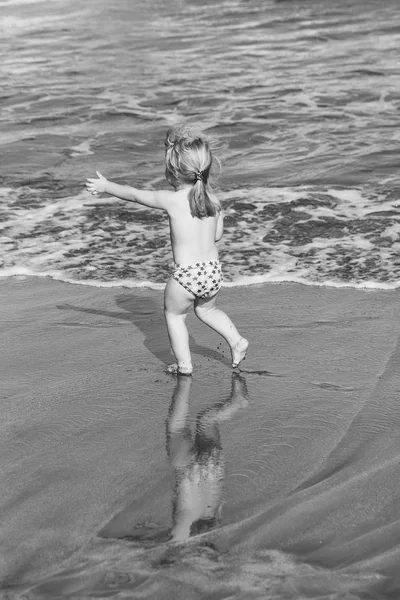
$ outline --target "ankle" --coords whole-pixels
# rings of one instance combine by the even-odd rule
[[[193,370],[193,367],[191,362],[178,362],[178,372],[182,374],[191,374]]]
[[[191,362],[188,366],[188,363],[184,363],[181,365],[176,364],[178,363],[174,363],[172,364],[167,366],[166,368],[166,372],[172,374],[192,375],[192,367]]]
[[[245,338],[241,336],[237,337],[239,338],[236,338],[233,344],[231,344],[231,348],[233,349],[237,349],[244,346],[248,345],[248,340]]]

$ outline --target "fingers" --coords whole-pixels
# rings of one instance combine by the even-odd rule
[[[94,183],[96,180],[91,179],[87,179],[87,181],[85,184],[85,186],[88,192],[89,192],[93,195],[97,195],[98,193]]]
[[[86,178],[86,181],[84,185],[86,186],[87,191],[91,193],[93,195],[98,195],[99,193],[98,189],[96,187],[96,183],[98,183],[100,178],[101,179],[105,179],[98,170],[96,172],[97,177],[98,175],[98,179],[94,178]]]
[[[86,178],[86,182],[87,181],[92,183],[98,181],[98,179],[94,178]],[[105,179],[105,177],[101,175],[98,171],[96,171],[97,176],[101,179]]]

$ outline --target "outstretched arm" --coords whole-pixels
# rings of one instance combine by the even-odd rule
[[[97,171],[96,173],[99,178],[86,178],[86,188],[92,195],[96,195],[100,193],[105,193],[127,201],[134,202],[154,208],[160,208],[165,209],[164,202],[164,198],[165,192],[158,191],[142,190],[126,185],[122,185],[109,181]]]

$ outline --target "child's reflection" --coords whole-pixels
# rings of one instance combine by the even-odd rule
[[[237,411],[247,405],[248,397],[245,378],[237,373],[233,373],[231,391],[227,398],[200,412],[197,417],[193,432],[187,420],[192,377],[183,375],[177,375],[177,382],[172,398],[166,423],[167,452],[175,471],[175,484],[172,509],[173,525],[170,540],[181,541],[191,536],[208,530],[218,525],[222,500],[222,481],[224,474],[224,462],[220,437],[219,425],[222,421],[227,420]]]

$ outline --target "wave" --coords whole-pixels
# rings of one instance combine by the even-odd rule
[[[382,290],[393,291],[400,288],[400,281],[388,283],[379,283],[375,281],[353,282],[347,282],[328,280],[321,282],[311,281],[301,277],[290,276],[269,275],[257,276],[239,277],[236,281],[223,282],[222,287],[225,288],[248,287],[256,285],[273,284],[293,283],[315,287],[347,288],[364,290]],[[15,278],[19,279],[34,278],[48,278],[70,284],[102,288],[146,288],[154,290],[164,290],[165,283],[146,281],[141,281],[133,279],[118,279],[111,281],[104,281],[93,279],[75,279],[57,271],[45,272],[35,272],[23,267],[13,267],[15,268],[4,269],[0,271],[0,279]]]

